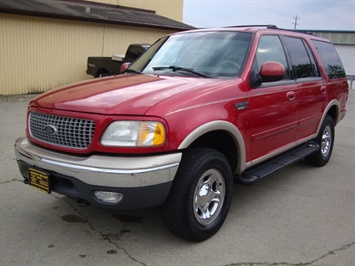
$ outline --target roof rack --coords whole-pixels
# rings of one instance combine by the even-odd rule
[[[279,29],[276,25],[268,24],[266,25],[245,25],[231,26],[227,26],[224,28],[244,27],[253,27],[253,28],[257,27],[262,28],[275,29]]]

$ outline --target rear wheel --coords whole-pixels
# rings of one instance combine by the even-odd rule
[[[305,160],[308,164],[315,166],[323,166],[328,163],[332,153],[334,141],[334,123],[333,119],[329,116],[326,116],[321,127],[319,134],[316,139],[316,142],[320,145],[320,149],[316,152],[306,157]]]
[[[196,242],[206,240],[217,232],[222,225],[228,213],[232,197],[233,185],[233,177],[230,166],[224,155],[217,151],[209,149],[197,148],[189,150],[184,154],[164,209],[165,218],[167,225],[171,232],[179,237]]]

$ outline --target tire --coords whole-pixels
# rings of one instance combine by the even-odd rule
[[[181,238],[192,241],[198,242],[206,240],[215,234],[220,228],[226,219],[231,203],[233,188],[233,177],[230,165],[224,155],[217,151],[211,149],[199,148],[193,148],[185,152],[182,159],[169,195],[164,207],[164,212],[166,224],[172,233]]]
[[[334,127],[334,123],[333,119],[329,116],[327,115],[324,120],[321,127],[320,131],[315,141],[320,145],[320,149],[316,152],[306,157],[305,160],[309,165],[311,165],[319,167],[323,166],[327,164],[331,156],[334,144],[334,138],[335,132]]]

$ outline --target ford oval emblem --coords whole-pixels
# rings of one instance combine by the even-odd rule
[[[52,135],[56,134],[58,130],[57,129],[55,126],[51,125],[46,125],[44,128],[44,132],[47,134]]]

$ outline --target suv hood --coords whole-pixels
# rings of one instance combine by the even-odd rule
[[[30,104],[32,106],[69,111],[103,114],[143,115],[153,106],[162,101],[174,95],[178,94],[187,90],[220,81],[213,79],[178,77],[173,77],[165,76],[161,77],[146,75],[135,75],[128,74],[115,77],[102,78],[78,83],[58,88],[45,93],[32,100]]]

